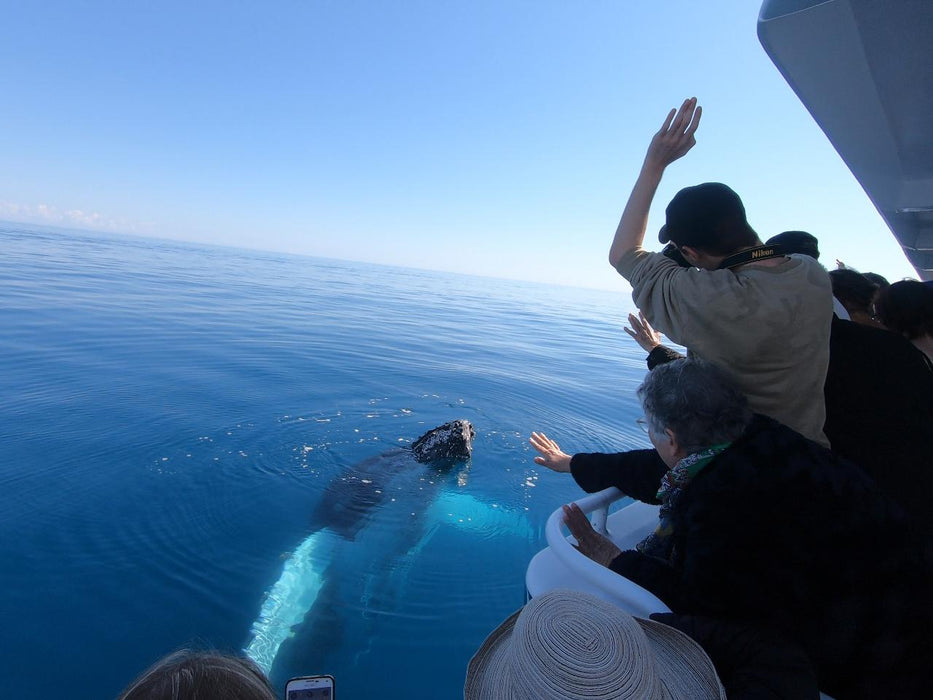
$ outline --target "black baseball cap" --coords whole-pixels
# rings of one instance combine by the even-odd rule
[[[738,195],[723,183],[709,182],[681,189],[666,207],[666,222],[659,232],[660,243],[673,242],[679,246],[684,245],[715,253],[727,254],[744,245],[753,244],[757,237],[747,222],[744,207]]]
[[[770,238],[766,241],[766,245],[780,245],[785,254],[803,254],[818,259],[820,255],[817,238],[808,232],[800,231],[785,231]]]

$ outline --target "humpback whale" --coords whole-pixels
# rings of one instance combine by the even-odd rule
[[[328,528],[351,542],[367,521],[367,516],[390,496],[387,492],[402,472],[412,472],[413,462],[434,466],[436,470],[447,471],[457,463],[471,458],[475,430],[468,420],[457,419],[427,431],[408,448],[397,448],[360,462],[330,482],[325,490],[322,501],[311,517],[311,533]],[[401,487],[401,483],[395,483],[395,491]]]
[[[335,612],[329,604],[335,592],[352,588],[364,605],[374,587],[404,585],[405,573],[412,560],[440,525],[448,523],[473,530],[493,528],[506,529],[528,537],[534,536],[523,515],[483,503],[456,489],[444,489],[454,467],[471,458],[475,430],[468,420],[456,419],[428,431],[406,448],[393,449],[355,464],[329,482],[318,506],[311,512],[308,534],[285,562],[280,576],[266,595],[244,651],[269,675],[281,647],[300,627],[335,621]],[[378,567],[389,559],[392,566]]]

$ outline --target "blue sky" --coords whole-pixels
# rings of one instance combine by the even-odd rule
[[[896,279],[915,274],[866,196],[757,43],[755,0],[668,1],[618,0],[613,2],[352,0],[265,2],[81,2],[3,3],[0,39],[0,219],[83,228],[572,285],[628,289],[606,261],[609,243],[650,138],[670,107],[695,94],[705,110],[694,150],[668,170],[652,211],[650,230],[663,224],[663,206],[680,187],[712,179],[729,183],[744,199],[750,222],[764,238],[786,229],[806,229],[819,237],[825,265],[836,259]]]

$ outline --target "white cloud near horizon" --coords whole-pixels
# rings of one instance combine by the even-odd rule
[[[33,223],[57,225],[66,227],[70,226],[117,233],[140,233],[150,227],[145,224],[125,219],[112,217],[97,212],[78,209],[64,209],[43,203],[32,205],[0,200],[0,219],[5,219]]]

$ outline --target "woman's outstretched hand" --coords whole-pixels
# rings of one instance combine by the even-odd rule
[[[624,327],[624,331],[634,339],[645,351],[649,353],[657,347],[661,345],[661,334],[654,329],[646,319],[641,311],[639,311],[638,317],[630,313],[627,319],[633,328]]]
[[[622,551],[608,538],[596,532],[586,515],[580,509],[575,503],[563,506],[564,522],[578,543],[576,547],[580,552],[597,563],[607,567]]]
[[[550,439],[543,433],[532,432],[529,441],[533,448],[541,454],[533,459],[535,463],[546,467],[554,471],[565,473],[570,472],[570,468],[571,456],[564,453],[556,442]]]

